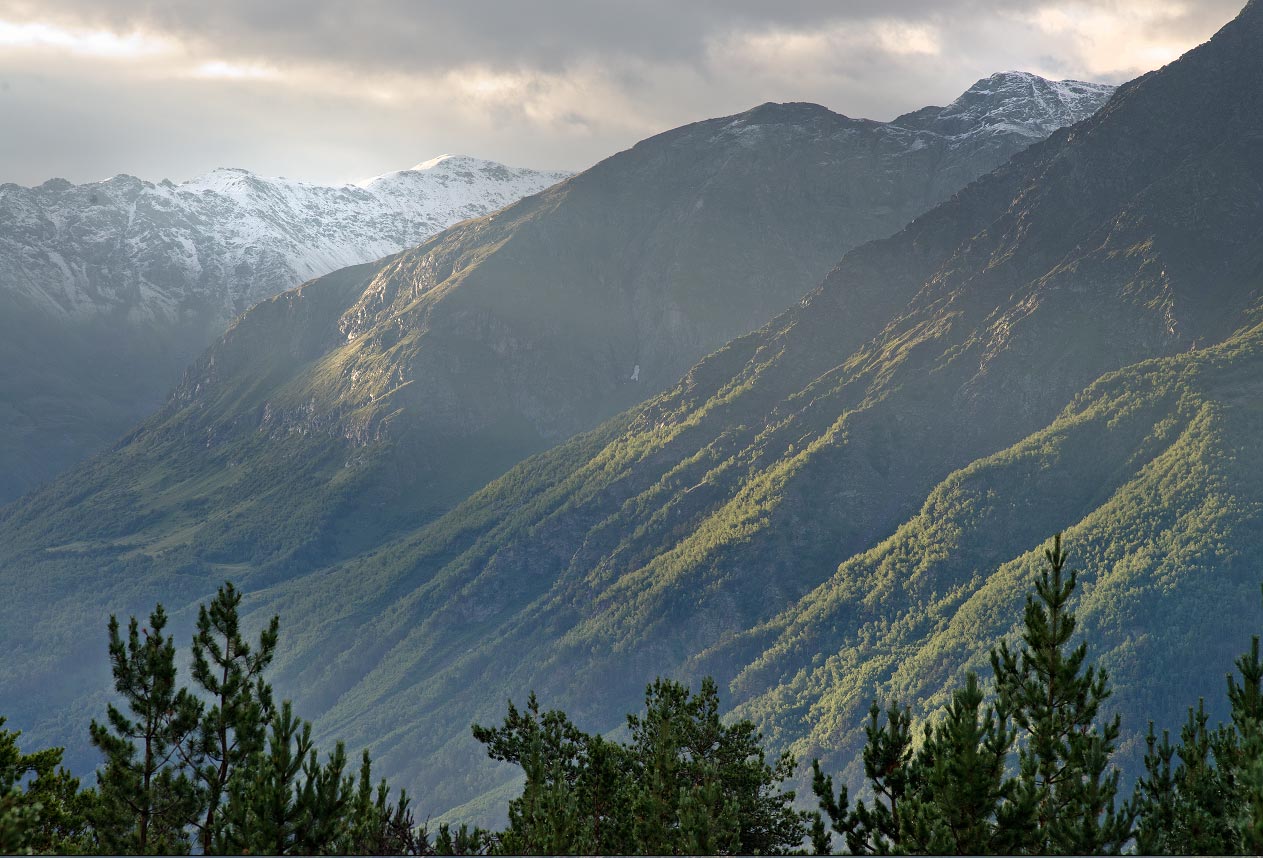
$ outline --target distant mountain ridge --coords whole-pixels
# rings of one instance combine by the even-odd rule
[[[457,222],[488,213],[563,180],[569,173],[514,168],[472,157],[443,155],[405,170],[338,187],[260,176],[243,169],[222,168],[188,181],[151,183],[126,175],[78,186],[56,178],[34,188],[0,184],[0,287],[51,313],[117,315],[133,320],[174,319],[194,309],[215,313],[207,325],[219,329],[255,303],[319,275],[398,252]]]
[[[1092,114],[1117,88],[1111,85],[1073,80],[1052,81],[1027,72],[1007,71],[981,80],[946,107],[927,107],[901,116],[892,121],[891,125],[916,130],[928,131],[958,140],[981,136],[1000,136],[1014,132],[1037,141]]]
[[[321,274],[398,252],[460,221],[485,214],[565,179],[565,173],[519,169],[471,157],[444,155],[408,169],[339,188],[265,177],[238,169],[220,169],[180,184],[147,182],[127,175],[79,186],[55,179],[33,188],[0,184],[0,503],[7,502],[112,441],[160,404],[188,363],[221,333],[234,318],[254,304]]]
[[[105,671],[52,629],[94,624],[109,611],[138,611],[160,591],[173,614],[230,576],[258,603],[277,600],[290,630],[282,669],[314,712],[327,711],[332,726],[363,701],[344,694],[385,659],[410,676],[391,650],[405,638],[450,621],[461,625],[432,667],[454,678],[467,664],[454,646],[480,651],[470,639],[516,606],[530,613],[534,587],[554,576],[560,551],[584,563],[612,543],[613,511],[599,502],[639,450],[666,462],[657,432],[679,433],[673,450],[708,432],[731,400],[750,412],[688,455],[677,476],[647,466],[640,472],[664,499],[729,443],[758,432],[765,402],[732,372],[751,356],[752,330],[805,296],[855,245],[892,233],[937,201],[996,197],[990,178],[958,190],[1031,144],[1031,127],[1011,96],[1030,81],[1007,75],[982,81],[953,106],[919,117],[916,128],[849,118],[810,104],[773,104],[664,132],[532,197],[458,226],[391,258],[338,271],[255,305],[199,359],[164,406],[107,452],[0,512],[0,577],[14,594],[0,609],[0,630],[21,612],[61,617],[12,644],[15,658],[0,667],[0,692],[22,702],[12,718],[37,739],[85,716],[91,689],[103,687]],[[598,444],[625,428],[620,419],[508,474],[461,508],[478,512],[442,517],[513,464],[674,384],[697,358],[719,349],[688,375],[689,384],[716,393],[716,402],[695,414],[688,400],[655,400],[632,448],[605,459]],[[864,314],[820,316],[822,338],[858,343],[894,311],[903,292],[890,290],[890,303]],[[654,494],[622,509],[646,540],[683,526]],[[1073,105],[1044,99],[1057,116],[1085,116],[1111,93],[1102,86]],[[592,473],[597,498],[571,493],[570,467]],[[955,119],[991,97],[997,107],[977,110],[978,134],[963,133]],[[486,772],[464,787],[443,784],[434,801],[462,802]],[[768,579],[771,606],[803,590]],[[417,711],[402,730],[448,730]],[[593,536],[549,526],[577,513]],[[455,763],[467,723],[442,738]],[[341,599],[334,583],[351,567],[359,575]],[[703,503],[713,489],[695,479],[689,501]],[[351,734],[374,743],[381,737],[356,720]],[[430,598],[445,611],[419,623]],[[463,563],[473,556],[491,561],[479,574]],[[445,601],[469,574],[470,590]],[[531,518],[538,542],[517,526]],[[402,746],[387,763],[406,767]],[[909,266],[929,250],[903,254]]]

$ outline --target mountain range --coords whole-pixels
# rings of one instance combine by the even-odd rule
[[[568,174],[520,169],[469,157],[444,155],[406,170],[335,188],[279,178],[265,178],[241,169],[223,169],[177,184],[165,180],[156,184],[125,175],[77,186],[58,178],[33,188],[0,184],[0,352],[5,369],[0,375],[0,502],[11,500],[112,441],[159,406],[188,364],[250,306],[321,274],[398,252],[462,220],[486,214],[562,180]]]
[[[1020,623],[1022,598],[1048,535],[1062,529],[1083,573],[1077,610],[1093,656],[1108,669],[1129,737],[1123,758],[1134,772],[1148,716],[1173,726],[1202,695],[1222,714],[1222,676],[1257,623],[1263,462],[1257,451],[1263,227],[1263,6],[1254,2],[1210,41],[1174,63],[1126,85],[1095,115],[1030,148],[895,235],[854,249],[800,305],[700,361],[668,392],[510,471],[446,515],[343,562],[257,591],[258,610],[292,609],[308,619],[278,670],[327,733],[371,744],[387,770],[412,781],[439,805],[476,817],[506,776],[491,764],[472,764],[467,728],[532,690],[594,731],[615,729],[649,677],[716,675],[738,712],[756,719],[772,744],[853,768],[868,701],[896,696],[930,714],[967,667],[984,667],[989,646]]]
[[[1020,623],[1022,602],[1048,536],[1063,529],[1082,574],[1076,609],[1093,657],[1108,669],[1129,738],[1122,761],[1135,773],[1147,717],[1174,727],[1200,696],[1223,716],[1223,676],[1258,624],[1263,470],[1258,450],[1263,242],[1263,7],[1256,0],[1210,41],[1170,65],[1126,85],[1095,115],[1033,146],[897,234],[853,250],[801,304],[696,364],[673,390],[517,467],[442,518],[362,555],[259,594],[264,610],[301,603],[307,616],[336,593],[340,606],[306,628],[279,671],[322,716],[322,730],[372,744],[391,771],[427,773],[414,782],[476,817],[505,776],[492,766],[470,767],[465,730],[531,690],[593,731],[613,730],[652,676],[719,677],[738,713],[756,719],[773,746],[816,757],[855,780],[868,702],[899,698],[930,716],[969,667],[986,671],[988,649]]]
[[[1157,309],[1105,337],[1101,303],[1083,310],[1090,329],[1051,343],[1056,378],[1044,396],[1008,396],[1034,385],[1029,356],[1050,344],[1026,334],[1044,276],[1171,165],[1169,152],[1118,149],[1118,121],[1146,135],[1145,81],[1125,88],[1092,120],[1111,88],[1007,73],[980,82],[947,108],[927,108],[885,124],[847,118],[810,104],[771,105],[667,132],[497,213],[466,222],[389,259],[341,270],[256,305],[196,362],[165,406],[106,452],[0,512],[0,573],[10,596],[0,608],[0,635],[14,656],[0,670],[0,688],[30,736],[55,739],[79,731],[107,687],[95,640],[69,631],[98,627],[109,612],[142,612],[159,592],[179,621],[226,576],[244,586],[255,617],[278,608],[287,622],[277,684],[328,732],[372,746],[386,773],[423,790],[433,812],[456,807],[503,784],[503,773],[477,759],[467,727],[533,687],[598,730],[610,729],[653,674],[711,671],[728,683],[754,667],[843,560],[880,544],[952,472],[1036,432],[1098,375],[1147,356],[1177,352],[1185,340],[1149,327]],[[806,740],[804,726],[767,724],[780,744]],[[733,685],[751,712],[768,685]],[[1099,275],[1106,282],[1135,261],[1125,254]],[[1218,79],[1222,99],[1233,99],[1232,82]],[[1107,343],[1074,357],[1097,334]],[[1200,119],[1219,121],[1206,98]]]

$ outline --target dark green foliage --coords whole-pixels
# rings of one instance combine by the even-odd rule
[[[287,700],[273,717],[267,737],[266,748],[255,752],[246,768],[239,770],[229,785],[227,798],[214,834],[214,849],[221,854],[250,852],[281,855],[306,846],[309,808],[302,806],[304,764],[314,752],[310,725],[295,717]]]
[[[991,653],[998,692],[990,703],[975,672],[967,672],[964,686],[955,690],[944,717],[924,731],[923,741],[914,749],[910,710],[892,703],[882,724],[876,702],[871,708],[863,756],[865,775],[873,797],[848,809],[845,789],[839,797],[816,761],[813,765],[813,786],[822,810],[813,827],[813,842],[818,852],[832,849],[824,818],[855,855],[900,852],[937,854],[1118,853],[1131,838],[1135,812],[1128,802],[1118,809],[1118,772],[1109,762],[1121,729],[1118,716],[1101,728],[1097,723],[1100,706],[1110,693],[1104,672],[1086,662],[1086,644],[1067,652],[1076,621],[1067,604],[1076,584],[1076,572],[1065,573],[1066,556],[1058,534],[1045,554],[1048,566],[1035,581],[1035,594],[1027,599],[1021,650],[1013,651],[1005,641]]]
[[[418,854],[429,854],[445,856],[468,855],[489,855],[497,842],[491,833],[477,827],[470,828],[466,823],[455,828],[445,823],[439,826],[431,844],[426,827],[417,834],[421,845]]]
[[[340,742],[322,765],[311,737],[311,725],[294,715],[290,701],[285,701],[273,716],[265,746],[243,762],[228,782],[227,796],[212,833],[212,850],[221,854],[419,854],[429,849],[413,818],[408,795],[401,792],[396,803],[389,802],[389,787],[383,779],[374,788],[370,756],[364,751],[357,779],[347,771],[347,756]]]
[[[822,819],[828,817],[830,829],[843,837],[851,854],[884,854],[895,852],[942,854],[1004,854],[1019,851],[1030,827],[1031,805],[1022,799],[1017,782],[1006,774],[1006,764],[1016,734],[992,705],[984,705],[985,696],[975,673],[968,673],[966,685],[955,692],[945,718],[932,727],[926,726],[923,742],[914,751],[909,710],[892,703],[882,724],[876,703],[871,708],[863,757],[865,774],[872,796],[871,802],[860,801],[848,809],[846,788],[834,796],[832,778],[823,774],[818,761],[813,761],[813,787],[822,811],[813,822],[813,847],[817,853],[831,853],[834,846]]]
[[[357,788],[348,810],[350,825],[340,850],[343,854],[360,855],[415,855],[428,851],[426,834],[419,830],[412,813],[410,797],[401,789],[397,802],[389,802],[389,788],[384,778],[373,788],[371,760],[366,750],[362,756]],[[470,841],[468,833],[462,830],[453,838],[445,826],[439,833],[446,832],[445,849],[450,842],[450,849],[468,849]]]
[[[641,787],[633,803],[645,809],[636,816],[647,821],[644,836],[635,838],[645,852],[688,852],[690,838],[708,837],[718,851],[766,855],[797,847],[805,833],[803,817],[791,809],[794,793],[778,787],[794,773],[795,758],[786,752],[769,764],[756,726],[747,719],[726,724],[720,721],[718,689],[713,679],[704,678],[696,695],[681,683],[660,679],[647,687],[644,714],[628,716],[631,779]]]
[[[871,706],[863,755],[865,776],[872,792],[871,802],[859,801],[846,817],[839,814],[839,810],[845,810],[845,789],[840,799],[833,800],[831,780],[821,774],[818,763],[813,761],[813,784],[835,831],[846,836],[848,850],[854,854],[881,854],[889,852],[901,842],[901,808],[910,792],[917,788],[918,768],[914,763],[910,712],[893,701],[887,709],[885,723],[880,722],[880,710],[875,701]]]
[[[1240,750],[1240,757],[1235,777],[1244,793],[1244,813],[1238,824],[1242,844],[1247,852],[1257,854],[1263,851],[1263,662],[1260,658],[1260,637],[1254,636],[1249,654],[1240,656],[1236,664],[1241,677],[1240,683],[1231,674],[1228,678],[1228,694],[1232,709],[1232,723]]]
[[[824,774],[818,759],[812,762],[812,787],[821,811],[813,814],[809,832],[813,854],[821,855],[834,854],[833,832],[845,838],[851,830],[849,812],[848,791],[845,785],[841,786],[839,794],[835,794],[832,776]],[[825,825],[824,818],[829,819],[829,827]],[[856,855],[856,849],[848,847],[852,853]]]
[[[212,833],[212,850],[221,854],[423,854],[431,849],[413,819],[409,797],[402,791],[394,804],[389,801],[389,787],[383,779],[373,788],[371,760],[366,750],[362,756],[358,779],[347,772],[347,756],[340,742],[322,765],[311,737],[311,725],[294,715],[289,701],[285,701],[273,717],[265,746],[241,764],[228,783],[227,798]],[[463,848],[468,841],[458,836],[456,845]]]
[[[1136,850],[1143,854],[1235,854],[1241,851],[1242,833],[1239,829],[1244,807],[1238,768],[1242,756],[1238,738],[1231,727],[1208,728],[1209,717],[1202,702],[1195,711],[1190,709],[1187,722],[1181,730],[1179,746],[1173,746],[1165,730],[1159,743],[1151,722],[1146,740],[1145,773],[1137,785],[1136,798],[1139,815],[1136,832]]]
[[[559,852],[611,852],[628,839],[628,822],[617,818],[617,812],[626,804],[623,751],[619,746],[579,731],[564,713],[556,710],[542,712],[535,694],[530,695],[525,711],[518,710],[510,701],[504,723],[495,729],[474,725],[473,736],[485,745],[490,758],[521,766],[528,777],[522,795],[508,804],[509,825],[501,836],[500,846],[506,853],[545,854]]]
[[[406,793],[392,804],[384,778],[374,788],[370,756],[364,751],[358,780],[347,771],[347,755],[341,742],[322,764],[311,738],[311,725],[295,716],[288,700],[275,712],[270,687],[262,676],[276,648],[279,620],[273,617],[253,649],[241,636],[238,618],[239,592],[228,582],[209,605],[201,607],[192,647],[193,676],[210,698],[209,710],[177,682],[174,640],[163,635],[168,618],[159,604],[142,630],[134,617],[124,641],[115,617],[109,623],[109,649],[116,689],[127,705],[127,713],[110,704],[107,724],[92,723],[90,740],[106,756],[95,791],[80,792],[77,780],[59,766],[62,752],[59,747],[23,756],[16,746],[17,734],[0,730],[0,846],[5,851],[89,851],[140,854],[187,851],[195,834],[202,852],[416,854],[432,850],[413,819]],[[471,838],[461,831],[452,845],[464,848]]]
[[[91,722],[91,743],[105,755],[105,766],[98,771],[98,798],[93,809],[93,824],[104,851],[140,854],[184,852],[190,847],[186,826],[200,808],[199,795],[184,751],[200,722],[203,707],[195,697],[177,684],[174,641],[162,635],[168,619],[161,605],[156,606],[143,633],[135,617],[130,620],[127,641],[122,640],[115,616],[109,622],[109,652],[116,690],[126,703],[127,713],[110,704],[107,710],[107,724]]]
[[[51,748],[23,754],[17,743],[21,731],[0,730],[0,854],[29,853],[73,853],[88,849],[86,814],[92,794],[79,791],[79,781],[60,765],[63,749]],[[5,723],[5,718],[0,716],[0,729]]]
[[[993,705],[984,705],[984,694],[976,675],[970,672],[965,687],[955,691],[945,719],[926,731],[925,741],[918,754],[917,792],[905,806],[902,823],[903,841],[913,851],[935,854],[1011,854],[1026,848],[1033,815],[1033,806],[1017,781],[1007,775],[1006,764],[1017,734]]]
[[[511,704],[502,727],[474,726],[474,734],[493,759],[520,764],[528,778],[522,794],[509,805],[509,826],[502,834],[497,848],[507,853],[686,854],[781,853],[798,847],[806,833],[804,815],[792,809],[794,794],[777,786],[793,774],[794,758],[784,754],[772,765],[767,762],[759,734],[748,720],[726,725],[719,720],[718,691],[714,681],[706,678],[695,696],[682,684],[659,679],[646,689],[644,713],[627,717],[631,738],[625,745],[582,733],[560,711],[541,712],[533,694],[524,713]]]
[[[196,633],[192,643],[192,674],[196,683],[210,697],[210,706],[203,714],[197,735],[190,744],[197,763],[194,771],[205,810],[198,827],[202,851],[209,851],[216,822],[216,815],[230,779],[240,766],[262,747],[267,724],[271,721],[273,709],[271,687],[262,679],[262,672],[272,662],[278,637],[279,619],[276,615],[261,633],[256,647],[252,648],[241,636],[238,613],[241,595],[231,583],[225,583],[208,606],[199,607]]]
[[[1165,730],[1159,743],[1151,722],[1147,739],[1146,772],[1135,790],[1141,818],[1137,827],[1137,849],[1152,854],[1257,854],[1263,847],[1263,667],[1258,636],[1253,637],[1250,651],[1235,661],[1239,677],[1227,676],[1227,696],[1232,711],[1230,722],[1211,729],[1203,700],[1189,712],[1177,746],[1173,746]]]
[[[23,802],[20,794],[16,789],[0,794],[0,854],[26,854],[29,849],[29,832],[38,819],[38,807],[29,806]]]
[[[1022,799],[1034,802],[1035,814],[1031,841],[1025,845],[1035,852],[1097,854],[1120,852],[1132,836],[1133,808],[1118,801],[1119,771],[1109,763],[1121,731],[1120,715],[1102,724],[1098,721],[1101,705],[1110,695],[1106,671],[1087,663],[1087,642],[1067,650],[1077,622],[1068,604],[1076,585],[1077,571],[1065,571],[1066,558],[1059,533],[1044,554],[1048,567],[1040,572],[1033,596],[1027,596],[1022,647],[1015,652],[1004,640],[990,655],[998,693],[998,707],[1011,715],[1021,738],[1018,756]]]
[[[361,765],[359,790],[353,777],[346,772],[346,750],[339,742],[326,762],[321,763],[311,737],[311,725],[295,715],[287,699],[273,717],[265,747],[254,753],[230,779],[227,798],[213,835],[213,848],[219,853],[247,853],[280,855],[344,853],[371,854],[384,845],[403,845],[404,835],[392,829],[395,824],[411,826],[405,796],[397,807],[386,804],[386,786],[381,784],[378,799],[374,799],[368,753]]]

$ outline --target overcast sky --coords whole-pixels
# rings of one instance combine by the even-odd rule
[[[845,114],[885,120],[926,104],[946,104],[978,78],[1003,70],[1118,83],[1177,58],[1230,20],[1245,0],[621,0],[148,0],[0,0],[0,180],[32,185],[54,176],[85,182],[124,172],[150,179],[185,179],[220,165],[337,184],[408,166],[445,152],[480,156],[516,165],[578,170],[655,132],[698,119],[734,113],[766,101],[814,101]]]

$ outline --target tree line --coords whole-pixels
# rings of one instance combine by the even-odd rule
[[[1108,674],[1089,660],[1086,643],[1071,644],[1077,624],[1070,604],[1078,578],[1057,535],[1026,601],[1021,635],[992,649],[989,681],[970,671],[940,718],[914,732],[910,707],[895,701],[870,707],[862,758],[866,784],[856,800],[813,760],[811,784],[818,811],[796,808],[793,755],[769,756],[752,721],[722,721],[717,685],[707,678],[697,691],[663,678],[647,687],[643,712],[627,716],[625,741],[583,732],[561,710],[543,710],[533,693],[523,709],[510,702],[502,724],[472,728],[490,758],[518,766],[526,777],[522,791],[507,807],[508,824],[500,831],[417,824],[408,794],[374,778],[367,751],[354,767],[340,741],[323,756],[287,700],[277,705],[264,674],[273,659],[280,630],[276,616],[252,643],[243,637],[237,616],[242,594],[226,583],[200,611],[191,645],[192,689],[180,684],[166,615],[159,604],[142,627],[133,617],[124,635],[115,617],[108,623],[109,655],[118,700],[88,732],[103,760],[90,789],[61,766],[62,748],[21,753],[17,733],[0,729],[0,853],[408,854],[892,854],[1259,854],[1263,849],[1263,667],[1257,635],[1227,682],[1231,721],[1211,727],[1203,702],[1192,709],[1176,740],[1149,724],[1143,775],[1126,796],[1113,758],[1121,735],[1121,720],[1102,713],[1110,692]]]

